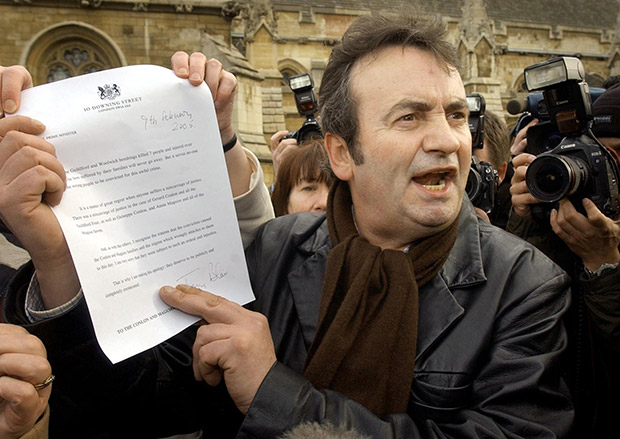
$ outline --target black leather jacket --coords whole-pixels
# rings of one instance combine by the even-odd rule
[[[162,344],[113,366],[99,349],[84,301],[77,307],[59,317],[30,325],[24,311],[24,296],[33,271],[31,264],[22,268],[4,292],[3,320],[24,325],[44,341],[56,378],[51,399],[50,438],[158,438],[203,429],[206,438],[227,438],[236,436],[242,438],[275,438],[303,420],[344,424],[374,438],[561,437],[568,431],[573,412],[557,368],[557,360],[567,342],[560,319],[568,305],[567,276],[545,257],[519,239],[477,219],[469,202],[465,202],[457,242],[441,272],[420,291],[419,341],[415,375],[409,412],[378,419],[358,404],[334,392],[317,390],[300,375],[316,326],[323,274],[330,245],[324,215],[303,214],[281,217],[266,224],[246,254],[257,300],[249,306],[268,315],[279,360],[263,383],[245,419],[237,412],[222,386],[213,389],[192,379],[191,350],[196,328],[190,328]]]
[[[561,380],[557,362],[567,343],[562,317],[569,305],[569,277],[541,253],[523,241],[477,218],[470,203],[465,201],[462,211],[459,235],[448,259],[438,275],[420,290],[418,342],[414,379],[408,412],[380,419],[360,405],[338,393],[314,388],[300,373],[316,328],[323,277],[331,244],[324,215],[303,214],[280,217],[265,226],[246,254],[256,300],[250,307],[267,315],[279,360],[263,382],[243,423],[238,438],[276,438],[299,422],[312,421],[342,425],[374,438],[542,438],[565,437],[570,429],[573,415],[567,389]]]

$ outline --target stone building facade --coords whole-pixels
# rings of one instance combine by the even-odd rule
[[[23,64],[32,72],[35,85],[98,70],[134,64],[153,64],[167,66],[174,50],[199,51],[221,60],[225,67],[237,75],[239,83],[235,120],[237,130],[243,142],[257,154],[264,166],[268,183],[271,178],[270,153],[267,145],[272,134],[281,129],[298,129],[303,120],[297,113],[293,97],[284,79],[294,74],[310,72],[318,89],[330,51],[355,16],[380,11],[395,11],[406,6],[420,13],[440,15],[448,25],[449,37],[458,49],[462,63],[462,73],[467,92],[480,92],[487,100],[487,108],[503,115],[510,125],[516,119],[504,111],[509,100],[527,94],[523,87],[523,68],[555,56],[577,56],[584,62],[590,86],[600,86],[607,77],[620,73],[620,25],[618,0],[602,0],[594,4],[587,0],[531,0],[516,2],[501,0],[314,0],[240,0],[234,1],[194,0],[0,0],[0,65]]]

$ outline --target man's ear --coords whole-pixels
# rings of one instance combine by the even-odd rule
[[[353,177],[354,163],[352,157],[350,156],[347,144],[343,138],[337,135],[330,133],[326,133],[324,143],[330,162],[331,167],[334,173],[340,180],[347,181]]]

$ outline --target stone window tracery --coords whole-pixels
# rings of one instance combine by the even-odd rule
[[[66,78],[102,70],[108,68],[105,63],[100,61],[101,57],[97,55],[97,49],[86,45],[82,42],[69,42],[65,44],[57,47],[43,63],[47,66],[48,72],[46,79],[47,83]]]
[[[93,29],[77,24],[65,24],[52,29],[44,33],[34,41],[27,59],[26,64],[32,74],[35,85],[52,82],[67,78],[111,68],[119,67],[123,64],[117,52],[101,33]]]

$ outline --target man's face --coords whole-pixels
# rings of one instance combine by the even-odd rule
[[[358,145],[364,157],[364,163],[355,166],[350,183],[357,223],[362,234],[382,247],[400,248],[412,241],[444,229],[458,216],[469,171],[471,156],[471,136],[468,125],[468,108],[463,84],[458,72],[441,67],[433,55],[415,48],[403,48],[399,46],[384,48],[376,54],[359,59],[352,71],[351,91],[357,103],[358,126]]]

